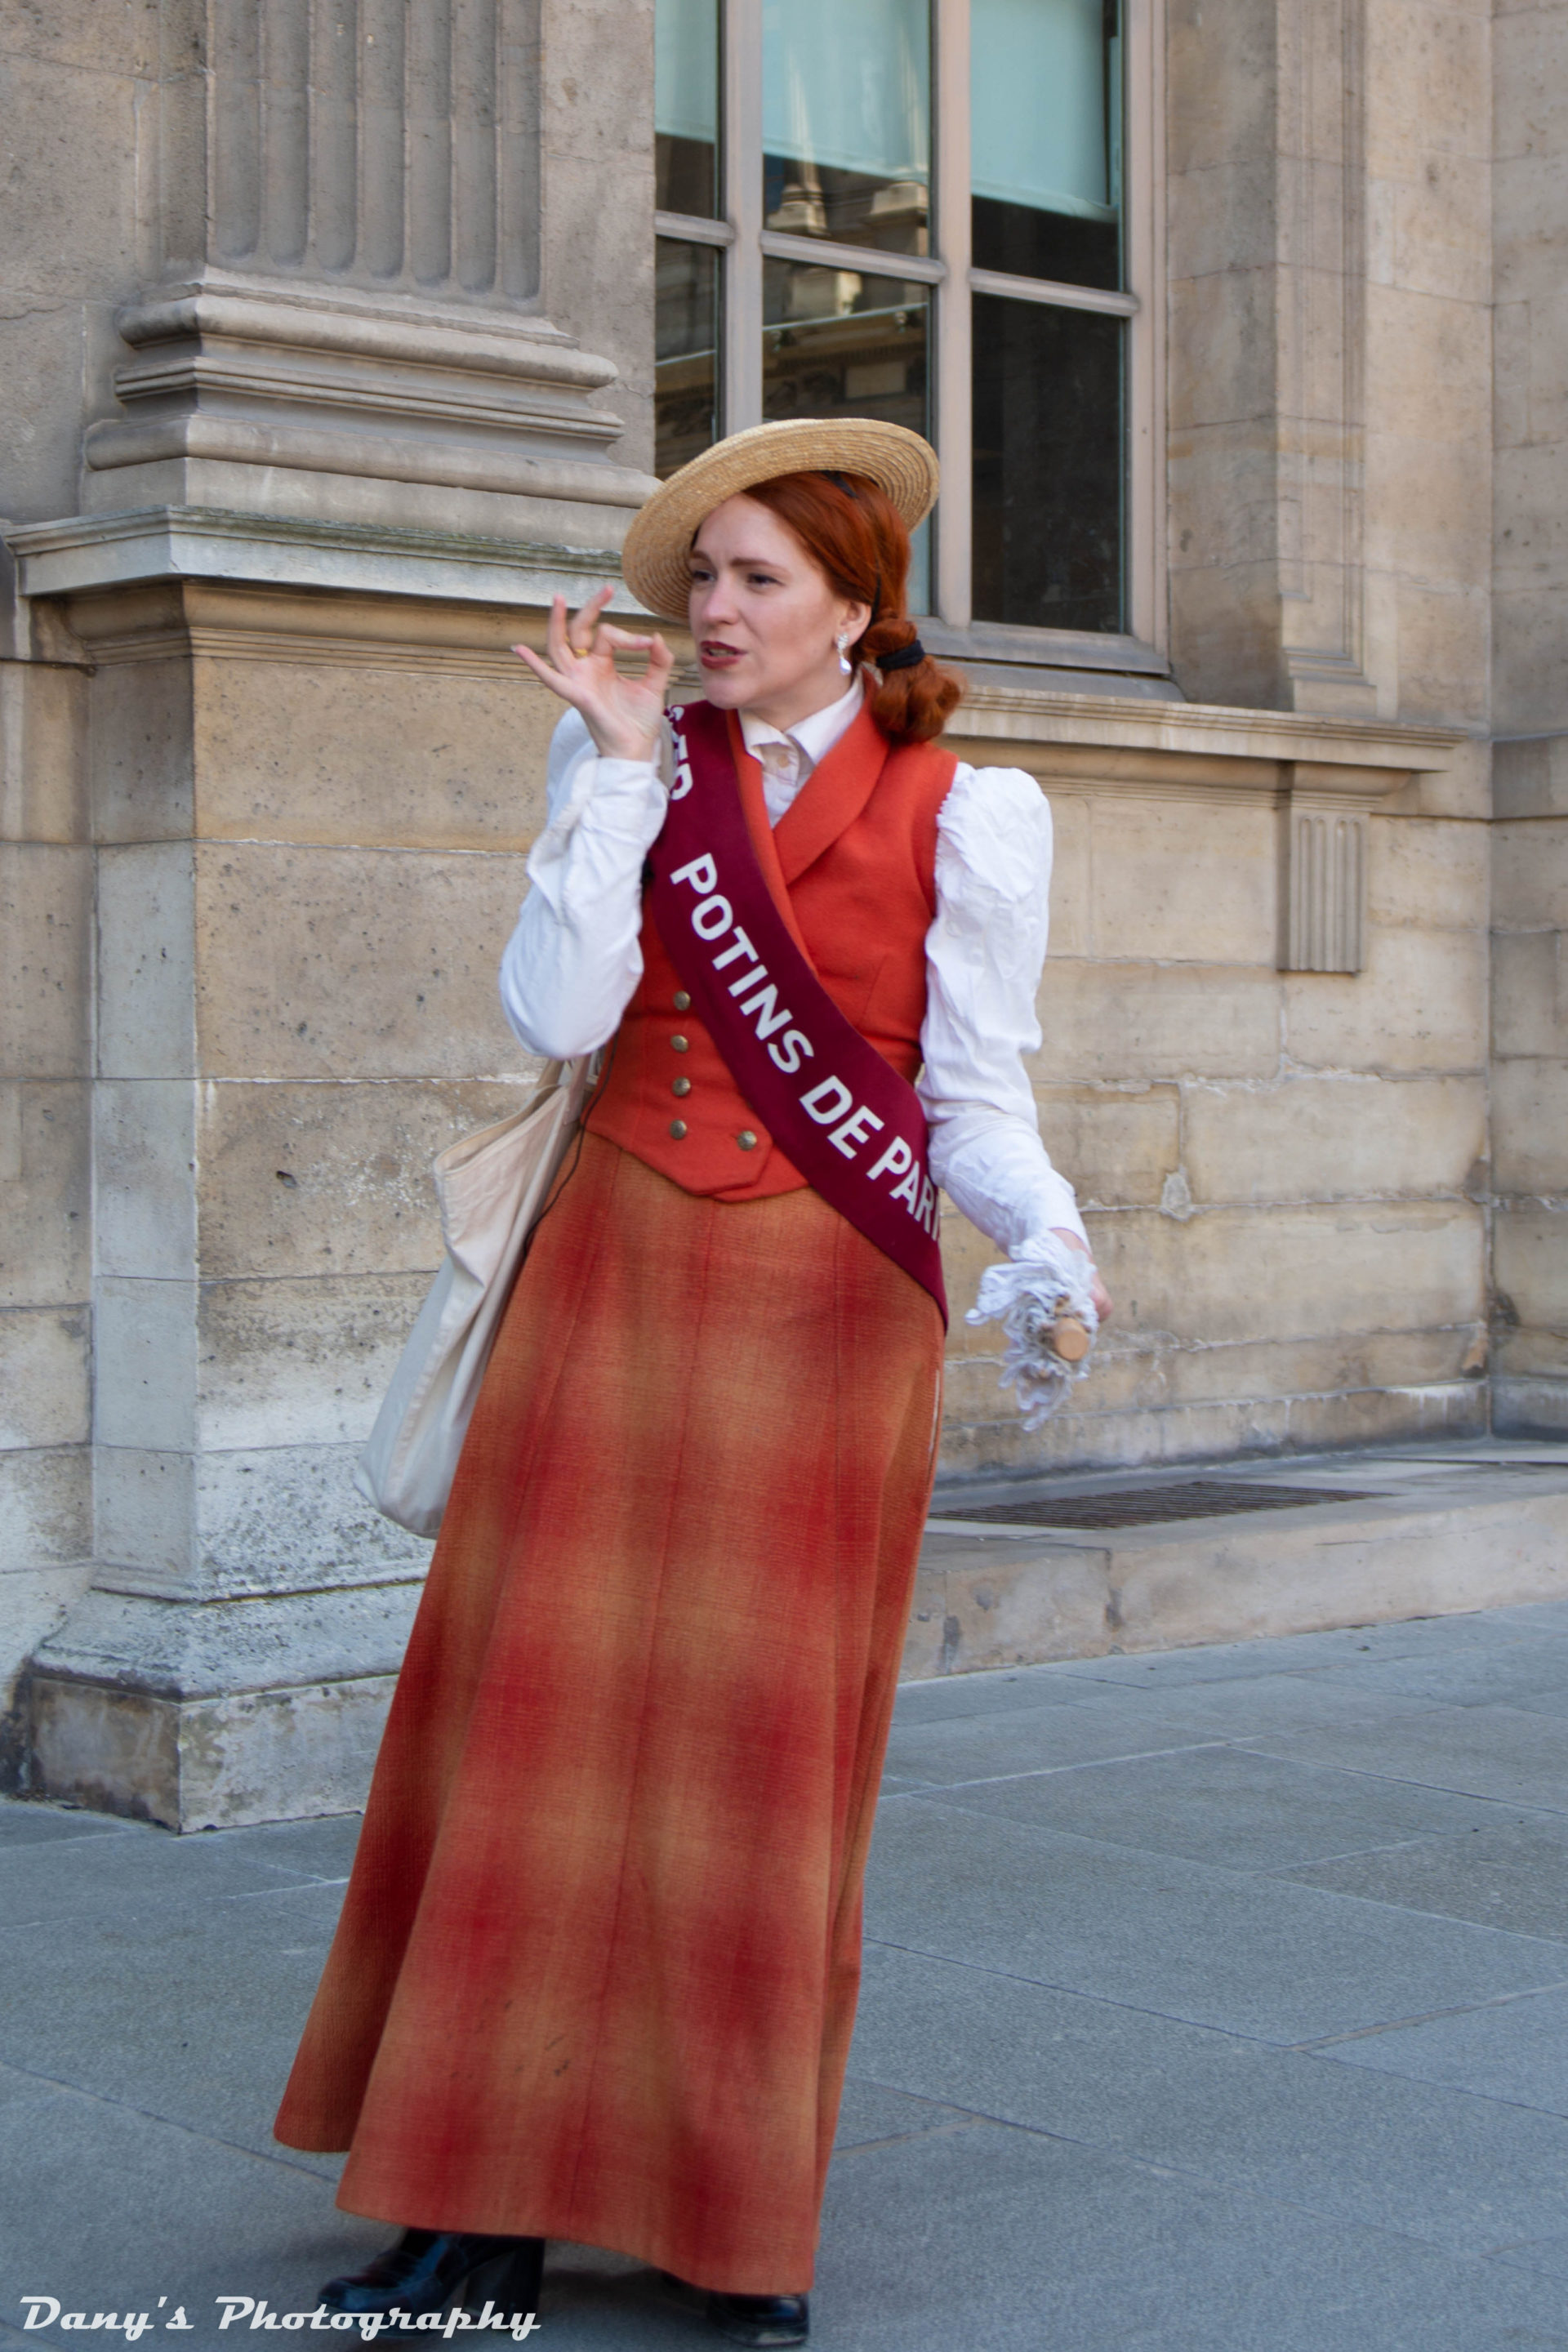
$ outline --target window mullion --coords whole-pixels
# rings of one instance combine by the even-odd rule
[[[763,219],[762,0],[723,0],[721,77],[723,211],[733,235],[725,257],[722,343],[724,356],[721,430],[730,434],[763,421],[763,286],[761,240]]]
[[[971,449],[973,394],[971,359],[971,131],[969,69],[970,0],[932,0],[934,152],[933,222],[935,252],[946,266],[945,280],[933,291],[934,432],[943,486],[937,515],[932,601],[942,620],[951,627],[965,628],[972,615]]]

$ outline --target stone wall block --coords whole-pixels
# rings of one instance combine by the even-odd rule
[[[1493,900],[1497,921],[1509,930],[1522,931],[1537,929],[1568,931],[1568,824],[1504,824],[1494,827]]]
[[[1094,804],[1092,826],[1092,935],[1097,957],[1114,960],[1185,961],[1211,965],[1260,965],[1271,961],[1277,942],[1279,865],[1274,812],[1260,804],[1246,804],[1228,810],[1218,824],[1211,807],[1172,801],[1150,802],[1109,795]]]
[[[1568,816],[1568,733],[1555,732],[1524,740],[1498,743],[1493,751],[1495,813],[1499,819]]]
[[[1187,1074],[1235,1077],[1272,1076],[1279,1065],[1280,982],[1272,974],[1224,967],[1056,961],[1047,959],[1039,1002],[1046,1044],[1032,1064],[1037,1083],[1176,1079]]]
[[[1493,1068],[1494,1151],[1496,1181],[1499,1191],[1568,1196],[1568,1039],[1559,1039],[1554,1059],[1500,1059]]]
[[[100,1276],[94,1289],[95,1428],[100,1445],[166,1453],[190,1448],[196,1441],[196,1286],[195,1283]]]
[[[1292,1061],[1306,1066],[1400,1073],[1478,1071],[1486,1061],[1488,944],[1484,932],[1428,931],[1409,928],[1373,931],[1366,969],[1360,976],[1290,975],[1285,980],[1287,1050]]]
[[[134,845],[188,840],[195,822],[192,667],[184,656],[101,663],[91,684],[91,790],[97,838],[107,844]],[[177,626],[181,615],[177,593],[150,597],[140,617],[150,625]]]
[[[94,1088],[95,1233],[97,1265],[100,1274],[176,1281],[194,1278],[196,1269],[196,1087],[190,1080],[104,1079]]]
[[[190,844],[173,841],[105,848],[99,853],[98,1054],[100,1073],[106,1077],[169,1079],[195,1076],[195,941],[194,929],[194,863]]]
[[[30,125],[30,136],[14,141],[0,204],[0,250],[4,289],[11,298],[39,297],[46,311],[59,303],[62,289],[82,288],[84,274],[93,290],[115,296],[135,282],[137,89],[123,73],[58,68],[13,50],[5,60],[6,110],[12,123]]]
[[[1479,579],[1473,586],[1430,584],[1401,576],[1394,584],[1394,615],[1399,652],[1399,684],[1402,715],[1411,720],[1484,725],[1492,698],[1491,632],[1495,601]]]
[[[38,515],[76,506],[75,482],[79,462],[80,420],[75,399],[59,397],[60,384],[78,386],[87,372],[86,325],[81,306],[26,287],[13,291],[0,281],[0,304],[9,315],[0,316],[0,377],[7,390],[0,409],[0,460],[8,509]],[[0,280],[10,272],[0,261]],[[4,199],[0,197],[0,220],[4,219]]]
[[[1485,102],[1491,78],[1489,24],[1480,11],[1424,5],[1424,0],[1384,0],[1369,16],[1366,49],[1366,129],[1368,167],[1375,176],[1417,181],[1428,156],[1489,158],[1490,120]]]
[[[92,876],[90,854],[82,848],[36,843],[0,843],[0,1001],[5,1035],[0,1045],[0,1074],[9,1080],[85,1076],[89,1065],[89,983],[92,948]]]
[[[204,1073],[217,1079],[469,1077],[515,1071],[523,1056],[501,1013],[495,980],[500,953],[513,927],[526,880],[521,857],[237,845],[203,846],[197,853],[197,949],[201,968],[199,1024]]]
[[[86,786],[87,699],[85,677],[79,668],[43,662],[0,661],[0,841],[78,844],[89,838]]]
[[[399,670],[389,663],[313,662],[303,646],[290,661],[205,660],[197,664],[196,751],[202,776],[198,824],[204,836],[458,850],[525,848],[543,824],[547,748],[562,708],[514,660],[515,677],[474,674],[461,659]]]
[[[1201,0],[1171,0],[1166,18],[1166,68],[1170,124],[1169,165],[1173,175],[1194,174],[1233,159],[1267,158],[1277,137],[1275,89],[1277,59],[1274,16],[1272,8],[1250,4],[1233,10],[1226,22],[1225,45],[1216,52],[1213,16]]]
[[[379,1515],[355,1490],[353,1481],[357,1443],[316,1443],[207,1453],[197,1457],[195,1473],[195,1559],[191,1590],[205,1596],[363,1587],[425,1572],[431,1546]]]
[[[1415,291],[1479,305],[1489,301],[1491,285],[1489,168],[1484,156],[1429,155],[1418,181],[1385,183],[1393,201],[1387,279]]]
[[[1268,268],[1275,257],[1276,221],[1274,201],[1276,168],[1271,157],[1254,153],[1173,173],[1169,183],[1167,264],[1173,278],[1194,279],[1228,270]]]
[[[0,1085],[0,1306],[76,1306],[88,1298],[91,1260],[89,1088],[76,1082],[40,1082],[28,1085]]]
[[[1180,1223],[1141,1211],[1101,1220],[1094,1239],[1100,1269],[1130,1331],[1152,1329],[1199,1343],[1291,1339],[1474,1322],[1483,1309],[1482,1219],[1469,1203],[1389,1203],[1209,1211]]]
[[[1396,421],[1399,438],[1426,443],[1458,443],[1473,456],[1478,433],[1485,436],[1491,414],[1490,343],[1485,313],[1475,306],[1399,289],[1379,289],[1368,303],[1366,340],[1367,396],[1369,419]]]
[[[1568,959],[1563,933],[1541,931],[1518,934],[1499,933],[1493,940],[1492,978],[1492,1031],[1494,1054],[1502,1056],[1552,1056],[1562,1051],[1568,1034]]]
[[[1037,1091],[1041,1134],[1053,1161],[1074,1185],[1080,1200],[1109,1207],[1157,1205],[1165,1181],[1178,1167],[1180,1101],[1175,1088],[1161,1085],[1135,1092],[1111,1087],[1097,1088],[1041,1087]]]
[[[1272,271],[1232,268],[1184,281],[1180,290],[1181,341],[1172,355],[1169,422],[1176,431],[1268,415],[1273,387]]]
[[[1486,1081],[1479,1076],[1427,1080],[1382,1080],[1364,1077],[1292,1078],[1270,1087],[1193,1086],[1184,1091],[1184,1162],[1194,1197],[1201,1202],[1251,1202],[1459,1194],[1487,1151]]]
[[[1487,906],[1489,883],[1489,834],[1485,824],[1373,816],[1369,832],[1368,914],[1376,924],[1474,929]]]
[[[198,1318],[199,1383],[197,1423],[201,1444],[213,1450],[263,1449],[276,1445],[363,1444],[367,1439],[405,1340],[428,1289],[429,1276],[421,1274],[205,1284],[201,1292]]]
[[[86,1448],[72,1444],[52,1448],[0,1450],[0,1557],[7,1565],[0,1573],[0,1602],[13,1587],[10,1578],[43,1568],[90,1560],[93,1551],[90,1466]]]
[[[94,1449],[92,1470],[92,1556],[109,1574],[126,1572],[170,1593],[188,1592],[195,1554],[195,1460],[187,1450],[163,1452],[100,1444]]]
[[[84,1308],[13,1308],[0,1310],[0,1449],[67,1446],[86,1443],[90,1429],[90,1320]]]
[[[1568,1212],[1537,1203],[1499,1204],[1494,1222],[1494,1275],[1497,1287],[1521,1325],[1542,1328],[1568,1328]]]
[[[405,1081],[332,1086],[223,1084],[204,1089],[201,1130],[201,1264],[206,1278],[333,1276],[366,1274],[429,1274],[439,1262],[442,1245],[430,1165],[438,1150],[521,1108],[534,1081],[527,1064],[517,1083]]]
[[[1366,463],[1378,488],[1364,526],[1364,549],[1368,565],[1389,572],[1408,570],[1429,581],[1469,582],[1488,566],[1492,531],[1491,467],[1474,462],[1473,436],[1483,422],[1479,416],[1471,421],[1471,441],[1463,445],[1434,441],[1400,431],[1368,434]]]

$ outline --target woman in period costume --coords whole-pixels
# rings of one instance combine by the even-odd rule
[[[724,441],[665,484],[632,526],[625,575],[647,609],[690,620],[706,698],[663,720],[668,649],[604,623],[604,590],[570,623],[558,599],[535,675],[570,706],[551,745],[548,823],[528,862],[532,887],[501,968],[504,1006],[524,1045],[550,1057],[608,1049],[584,1131],[532,1243],[488,1369],[392,1708],[342,1917],[276,2126],[289,2146],[350,2151],[339,2201],[404,2233],[368,2270],[324,2291],[334,2310],[427,2312],[485,2294],[505,2312],[535,2306],[545,2238],[629,2252],[706,2293],[709,2317],[740,2343],[799,2344],[858,1984],[862,1877],[934,1460],[945,1317],[934,1245],[936,1186],[1016,1258],[1048,1240],[1088,1252],[1071,1191],[1045,1157],[1019,1054],[1039,1042],[1033,1003],[1045,946],[1051,825],[1037,783],[1018,771],[967,769],[934,745],[962,688],[922,654],[904,606],[910,530],[935,499],[935,457],[900,427],[857,420],[767,425]],[[646,676],[620,675],[615,654],[645,650]]]

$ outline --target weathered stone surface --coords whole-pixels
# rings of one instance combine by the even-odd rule
[[[200,1130],[202,1270],[210,1279],[429,1272],[440,1262],[441,1243],[430,1162],[448,1144],[512,1114],[527,1100],[537,1068],[518,1046],[519,1081],[411,1079],[331,1086],[219,1084],[204,1088]]]
[[[42,843],[0,843],[0,1075],[8,1079],[68,1078],[87,1075],[92,889],[91,860],[86,849]]]
[[[461,850],[526,847],[543,822],[545,761],[550,735],[562,709],[514,657],[515,677],[488,675],[457,656],[446,667],[433,655],[400,669],[390,648],[373,661],[312,659],[308,641],[279,661],[202,659],[197,666],[195,749],[201,782],[197,822],[204,836]]]
[[[1369,830],[1368,915],[1373,924],[1474,929],[1487,903],[1489,871],[1489,835],[1484,824],[1373,816]]]
[[[1114,965],[1049,960],[1047,964],[1040,999],[1045,1044],[1033,1066],[1037,1082],[1153,1080],[1193,1075],[1240,1077],[1272,1076],[1279,1066],[1282,986],[1274,974],[1196,965],[1159,967],[1139,961]]]
[[[1498,919],[1503,928],[1521,930],[1542,928],[1568,930],[1568,822],[1500,824],[1493,829],[1493,893]]]
[[[1273,961],[1279,934],[1277,827],[1273,810],[1258,804],[1235,807],[1218,823],[1211,806],[1108,796],[1092,806],[1091,951],[1100,961],[1177,960],[1206,965],[1266,965]]]
[[[1492,1033],[1494,1052],[1500,1055],[1551,1056],[1559,1050],[1568,1031],[1568,959],[1562,932],[1540,931],[1519,934],[1500,933],[1494,937],[1492,961]]]
[[[0,661],[0,841],[77,844],[87,838],[86,763],[87,679],[80,670],[36,663]]]
[[[196,1325],[199,1353],[197,1425],[203,1445],[217,1449],[364,1443],[429,1285],[427,1274],[205,1284],[200,1296]]]
[[[458,1079],[510,1075],[526,1059],[501,1014],[495,980],[500,953],[515,923],[525,878],[521,856],[238,845],[204,846],[197,852],[195,886],[200,1049],[204,1076],[235,1079],[438,1077]]]
[[[58,1081],[0,1086],[0,1306],[73,1306],[86,1299],[90,1277],[91,1248],[89,1147],[89,1088],[78,1082]]]
[[[1072,1181],[1081,1202],[1106,1206],[1156,1205],[1166,1178],[1174,1172],[1179,1161],[1180,1097],[1171,1086],[1148,1086],[1136,1089],[1108,1086],[1098,1088],[1041,1087],[1037,1092],[1042,1136],[1053,1161]]]
[[[193,929],[193,857],[189,844],[174,840],[103,848],[98,856],[98,1064],[100,1074],[107,1077],[169,1079],[195,1076],[195,945]]]
[[[1497,1289],[1521,1323],[1562,1329],[1568,1327],[1568,1213],[1537,1203],[1500,1204],[1494,1222],[1494,1264]]]
[[[1500,1191],[1543,1194],[1568,1193],[1568,1058],[1561,1050],[1556,1059],[1501,1059],[1493,1066],[1496,1179]]]
[[[1459,1192],[1487,1150],[1487,1092],[1483,1078],[1382,1080],[1352,1075],[1329,1078],[1291,1077],[1267,1087],[1190,1086],[1183,1097],[1184,1161],[1194,1199],[1205,1202],[1307,1201],[1403,1194],[1419,1197]]]
[[[37,1568],[90,1560],[93,1549],[89,1464],[86,1450],[78,1444],[66,1447],[0,1450],[0,1559],[5,1563],[0,1580],[10,1572],[29,1572]]]
[[[85,1308],[0,1309],[0,1448],[66,1446],[85,1444],[90,1430],[90,1324]]]
[[[1330,975],[1289,975],[1284,980],[1286,1045],[1291,1061],[1310,1066],[1398,1073],[1475,1071],[1483,1066],[1486,1055],[1488,943],[1484,932],[1427,931],[1413,928],[1372,931],[1365,973],[1351,979]]]

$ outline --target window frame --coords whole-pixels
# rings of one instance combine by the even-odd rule
[[[931,256],[887,255],[897,276],[930,286],[932,436],[944,477],[931,563],[931,649],[1012,665],[1163,673],[1167,670],[1164,386],[1163,0],[1121,0],[1124,89],[1122,142],[1124,292],[1112,292],[973,268],[971,259],[970,0],[931,0],[932,187]],[[972,605],[972,298],[976,293],[1121,317],[1128,322],[1123,462],[1125,633],[1090,633],[974,622]],[[763,208],[762,0],[720,0],[720,218],[656,212],[657,236],[719,249],[721,258],[717,398],[720,431],[727,434],[763,421],[763,258],[777,257],[867,270],[868,248],[764,229]]]

